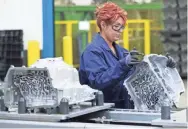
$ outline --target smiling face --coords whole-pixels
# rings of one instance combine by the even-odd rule
[[[101,35],[109,45],[113,43],[115,41],[119,40],[123,31],[125,24],[127,20],[127,12],[123,9],[119,7],[119,6],[112,2],[107,2],[97,7],[95,12],[97,24],[100,30],[101,34]]]
[[[113,42],[119,40],[121,36],[121,34],[123,31],[125,27],[125,23],[123,19],[124,18],[119,17],[116,21],[110,24],[108,24],[103,21],[101,23],[101,32],[105,35],[106,39],[110,42]]]

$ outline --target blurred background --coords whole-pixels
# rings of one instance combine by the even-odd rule
[[[128,23],[122,35],[121,39],[118,43],[129,50],[135,47],[140,51],[146,54],[154,53],[159,54],[165,54],[167,51],[178,63],[177,69],[184,78],[187,74],[187,0],[110,0],[119,5],[123,8],[128,12]],[[73,65],[78,68],[79,64],[79,58],[81,53],[89,42],[91,41],[92,37],[98,30],[96,25],[94,13],[96,5],[106,2],[108,0],[86,0],[82,1],[76,0],[55,0],[54,8],[55,18],[55,56],[62,56],[63,46],[63,41],[62,36],[71,36],[73,45]],[[85,29],[80,28],[81,23],[90,27],[83,28]],[[82,21],[86,21],[89,22],[89,26],[86,22],[84,24]]]
[[[76,68],[79,64],[79,58],[80,54],[83,50],[87,44],[87,43],[91,41],[93,35],[98,32],[98,28],[95,21],[95,17],[94,13],[96,5],[106,2],[108,0],[86,0],[83,2],[76,0],[55,0],[55,22],[56,20],[55,29],[55,39],[56,43],[55,52],[56,56],[60,56],[62,52],[61,48],[62,40],[62,35],[66,35],[70,34],[72,38],[73,44],[73,50],[74,48],[73,55],[74,59],[73,63]],[[112,0],[112,2],[116,3],[126,10],[128,13],[128,18],[130,21],[126,27],[125,31],[123,33],[120,41],[118,41],[119,44],[127,48],[131,49],[135,46],[139,51],[144,52],[144,44],[150,38],[151,49],[150,53],[163,53],[164,49],[160,39],[159,31],[161,31],[163,27],[163,13],[162,8],[163,6],[162,1],[158,0],[153,1],[149,0]],[[89,26],[89,30],[79,30],[79,21],[88,21],[90,25]],[[63,23],[57,22],[62,20],[71,21],[68,23]],[[67,30],[67,25],[71,24],[71,30]],[[74,21],[77,21],[77,23],[69,23]],[[148,39],[144,38],[148,37]],[[129,46],[126,45],[129,44]]]
[[[108,0],[14,0],[16,1],[8,0],[0,0],[0,78],[3,80],[10,65],[19,66],[26,65],[24,66],[29,66],[39,58],[58,57],[63,57],[64,61],[77,68],[79,67],[79,61],[81,53],[90,42],[93,36],[99,30],[96,24],[94,12],[97,5],[105,2]],[[128,22],[120,40],[117,43],[129,50],[135,47],[140,51],[146,54],[156,53],[157,54],[165,54],[168,52],[175,60],[178,63],[177,68],[182,78],[187,78],[187,0],[110,0],[119,5],[128,12]]]

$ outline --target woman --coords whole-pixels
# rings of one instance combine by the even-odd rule
[[[89,85],[91,88],[101,90],[103,93],[105,102],[114,103],[116,108],[134,109],[134,104],[129,95],[123,83],[126,78],[132,74],[135,68],[134,65],[138,64],[139,62],[137,58],[139,54],[135,49],[129,52],[114,42],[119,40],[125,26],[127,19],[127,12],[125,11],[115,4],[111,2],[107,2],[97,8],[95,13],[98,27],[99,27],[100,31],[93,39],[91,43],[90,43],[82,54],[80,61],[79,76],[80,82],[83,86],[83,84]],[[169,57],[169,63],[171,67],[175,67],[175,62]],[[126,56],[125,53],[129,53]]]

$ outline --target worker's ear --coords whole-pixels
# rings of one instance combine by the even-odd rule
[[[101,28],[104,29],[106,28],[106,23],[103,21],[101,21]]]

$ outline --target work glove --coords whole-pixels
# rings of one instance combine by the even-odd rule
[[[167,52],[166,56],[168,60],[167,61],[166,66],[170,68],[175,68],[176,67],[176,63],[172,57],[170,56],[169,55]]]
[[[125,59],[125,63],[129,66],[131,67],[135,65],[140,63],[141,61],[139,59],[139,55],[144,55],[140,53],[135,49],[137,48],[135,48],[129,52],[125,53],[124,54],[125,57],[126,55]]]

